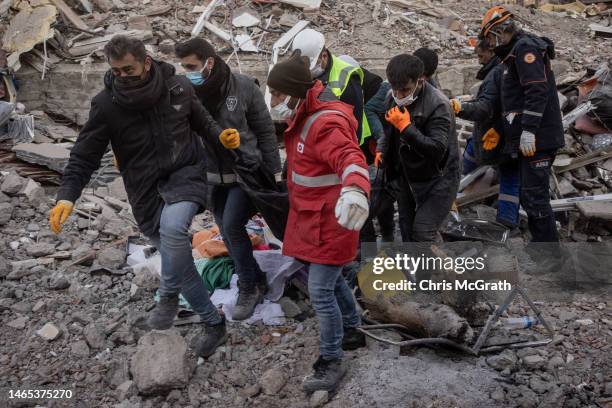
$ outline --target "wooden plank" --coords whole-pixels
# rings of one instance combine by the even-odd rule
[[[559,167],[554,167],[554,172],[557,174],[572,170],[605,160],[612,158],[612,149],[607,150],[601,150],[592,152],[580,157],[573,159],[571,164]]]
[[[85,24],[81,18],[62,0],[50,0],[71,23],[76,27],[80,29],[90,31],[89,27]]]

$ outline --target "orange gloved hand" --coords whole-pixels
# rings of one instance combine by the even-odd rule
[[[57,234],[62,230],[62,226],[72,212],[74,205],[71,201],[65,200],[60,200],[51,210],[49,220],[50,226],[52,231]]]
[[[223,146],[227,149],[233,150],[239,148],[240,144],[240,137],[239,132],[235,129],[224,129],[219,136],[220,141]]]
[[[382,162],[382,152],[376,152],[374,161],[374,165],[377,169],[379,167]]]
[[[500,139],[500,135],[499,134],[494,128],[490,128],[482,137],[483,145],[484,150],[489,151],[494,149],[498,144]]]
[[[411,119],[410,114],[408,110],[404,108],[399,108],[396,106],[388,110],[384,118],[402,133],[411,123]]]
[[[455,114],[458,114],[460,111],[461,113],[461,103],[459,100],[455,99],[451,99],[450,101],[451,107],[452,107]]]

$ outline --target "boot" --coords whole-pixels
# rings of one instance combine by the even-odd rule
[[[153,329],[160,330],[165,330],[171,328],[173,325],[173,321],[178,312],[178,295],[174,295],[170,296],[161,296],[155,307],[151,312],[146,323]]]
[[[321,357],[319,357],[313,366],[314,373],[306,377],[303,381],[302,386],[304,391],[308,393],[312,393],[319,390],[324,390],[330,392],[336,388],[346,373],[346,368],[343,364],[341,359],[326,360]]]
[[[342,349],[346,351],[356,350],[357,349],[366,346],[366,342],[365,335],[361,332],[355,328],[344,328],[344,335],[342,341]]]
[[[224,316],[219,324],[213,326],[205,325],[204,335],[198,339],[196,347],[196,353],[197,355],[205,358],[211,356],[219,346],[225,343],[228,337],[225,318]]]
[[[257,304],[262,303],[264,295],[261,284],[257,283],[241,284],[239,280],[238,284],[239,290],[238,298],[232,316],[234,320],[244,320],[248,318],[252,315]]]

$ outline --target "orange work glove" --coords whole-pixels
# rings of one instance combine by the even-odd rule
[[[382,162],[382,152],[376,152],[374,162],[374,166],[378,168]]]
[[[500,135],[499,134],[494,128],[490,128],[482,137],[483,145],[484,150],[489,151],[494,149],[498,144],[500,139]]]
[[[59,200],[54,207],[50,210],[50,216],[49,220],[51,229],[54,233],[58,234],[61,230],[64,223],[72,212],[74,206],[73,202],[66,200]]]
[[[410,113],[407,109],[403,108],[399,108],[396,106],[388,110],[384,118],[402,133],[411,123]]]
[[[240,144],[240,137],[239,132],[235,129],[224,129],[219,136],[220,141],[223,146],[227,149],[233,150],[239,148]]]
[[[455,114],[458,114],[460,111],[461,113],[461,103],[459,100],[455,99],[451,99],[450,102],[451,106],[453,109]]]

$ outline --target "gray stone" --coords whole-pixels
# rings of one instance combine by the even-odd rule
[[[30,245],[26,248],[26,252],[27,252],[29,256],[36,257],[43,257],[52,254],[56,252],[55,245],[47,243],[37,243]]]
[[[4,203],[12,201],[11,200],[11,198],[2,192],[0,190],[0,203]]]
[[[503,388],[499,387],[498,386],[491,394],[491,399],[497,402],[503,402],[505,399],[505,394]]]
[[[550,384],[542,380],[539,376],[536,375],[531,377],[529,384],[530,388],[534,391],[539,394],[543,394],[550,388]]]
[[[40,329],[35,333],[40,336],[42,338],[48,341],[52,341],[58,338],[61,334],[61,330],[56,326],[52,323],[48,322]]]
[[[187,385],[195,363],[189,360],[187,344],[181,335],[175,330],[158,331],[154,330],[146,334],[139,340],[137,350],[130,363],[130,371],[138,389],[141,394],[160,394],[176,388],[183,388]]]
[[[508,369],[512,372],[515,368],[518,360],[516,354],[511,350],[506,349],[499,354],[491,356],[486,359],[487,364],[493,368],[498,371],[503,371],[504,369]]]
[[[56,272],[50,277],[49,284],[49,288],[53,290],[63,290],[68,288],[72,285],[68,279],[65,275],[60,272]]]
[[[7,261],[4,257],[0,255],[0,278],[6,277],[8,275],[9,271],[9,264]]]
[[[44,188],[37,182],[29,178],[22,191],[19,193],[25,195],[29,202],[32,206],[37,207],[46,202],[47,199]]]
[[[0,203],[0,225],[4,225],[10,221],[12,219],[14,208],[12,204],[7,202],[8,203]]]
[[[161,52],[168,55],[173,55],[175,51],[175,44],[172,40],[166,39],[162,41],[158,44],[160,52]]]
[[[315,408],[323,406],[328,400],[329,399],[329,395],[328,391],[320,390],[314,392],[311,396],[310,401],[309,400],[310,407]]]
[[[21,330],[25,328],[27,323],[27,321],[30,319],[26,316],[21,316],[7,323],[8,326],[12,328]]]
[[[159,286],[159,276],[154,272],[146,265],[144,265],[137,267],[133,268],[134,278],[132,279],[132,283],[142,288],[150,290],[157,289]]]
[[[302,313],[302,312],[299,306],[291,299],[287,297],[283,297],[277,302],[280,304],[283,311],[286,317],[291,318],[293,318],[297,316]]]
[[[90,350],[86,341],[82,340],[78,340],[71,345],[71,353],[76,356],[83,357],[88,357],[90,353]]]
[[[116,389],[116,393],[117,399],[121,401],[122,400],[129,399],[131,396],[136,395],[137,391],[136,387],[133,381],[129,380],[127,380],[119,385]]]
[[[94,323],[90,323],[90,324],[86,326],[83,333],[88,344],[91,348],[96,349],[103,349],[106,345],[106,337],[104,333],[103,329]]]
[[[259,382],[264,393],[268,395],[276,395],[282,388],[285,384],[287,380],[286,373],[285,375],[284,371],[278,368],[272,368],[263,373],[259,381]]]
[[[522,360],[525,367],[532,370],[538,369],[544,367],[546,363],[546,359],[541,356],[537,355],[531,355],[524,357]]]
[[[32,304],[28,301],[27,300],[23,300],[18,302],[11,305],[10,308],[13,311],[17,313],[24,314],[31,312],[32,308]]]
[[[261,389],[261,385],[258,383],[256,383],[252,385],[244,388],[239,391],[239,395],[240,395],[246,398],[252,398],[256,396],[260,393]]]
[[[41,311],[46,305],[44,301],[42,300],[38,300],[36,304],[33,306],[32,311],[35,312]]]
[[[604,388],[603,395],[605,397],[612,397],[612,381],[608,382],[607,382]]]
[[[117,248],[111,247],[103,250],[98,253],[97,258],[97,262],[103,267],[110,269],[119,269],[125,261],[125,251],[124,251]]]
[[[19,193],[27,183],[27,179],[19,176],[16,172],[10,172],[4,179],[0,186],[0,190],[5,193],[9,195],[15,195]]]

